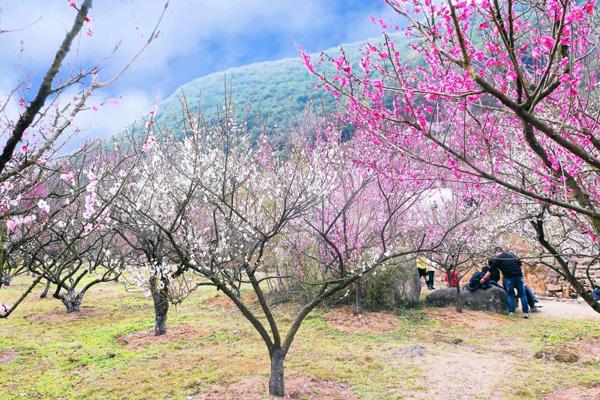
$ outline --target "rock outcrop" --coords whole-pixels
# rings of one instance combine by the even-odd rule
[[[463,308],[467,309],[491,311],[501,313],[507,312],[507,307],[505,291],[497,287],[492,287],[486,290],[480,289],[472,292],[462,287],[460,294],[460,300]],[[456,288],[442,288],[430,293],[426,298],[426,302],[431,305],[441,307],[452,306],[456,306],[457,295]]]

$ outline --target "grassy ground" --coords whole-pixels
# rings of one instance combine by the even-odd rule
[[[55,299],[39,300],[35,294],[8,320],[0,320],[0,354],[14,354],[0,363],[0,399],[182,399],[211,387],[238,382],[246,377],[267,376],[269,369],[267,352],[259,337],[237,311],[225,302],[211,300],[218,293],[203,289],[169,312],[169,338],[156,341],[152,337],[134,334],[152,328],[152,302],[139,293],[126,293],[120,285],[106,285],[92,290],[84,301],[82,315],[67,315],[61,303]],[[526,320],[475,312],[457,314],[452,310],[419,309],[398,314],[394,325],[382,333],[348,333],[327,323],[328,310],[320,309],[309,316],[300,331],[286,362],[286,374],[310,377],[345,384],[359,399],[462,399],[543,399],[559,387],[585,389],[600,386],[600,355],[589,350],[600,342],[600,327],[597,321],[573,320],[567,321],[537,318]],[[563,345],[568,346],[583,358],[573,364],[533,357],[537,351],[557,348]],[[17,280],[14,285],[0,293],[0,301],[10,303],[22,288]],[[285,324],[290,322],[293,305],[276,308],[277,318]],[[407,356],[401,350],[417,343],[425,348],[423,355]],[[348,327],[352,328],[352,315],[348,314]]]

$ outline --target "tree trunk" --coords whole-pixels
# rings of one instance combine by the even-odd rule
[[[404,266],[399,266],[395,277],[396,285],[394,293],[394,307],[407,306],[414,306],[420,301],[421,281],[417,269],[413,266],[408,271]]]
[[[358,314],[362,314],[364,310],[363,293],[363,285],[360,279],[356,283],[356,293],[355,291],[356,297],[356,313]]]
[[[50,285],[51,284],[49,280],[47,280],[46,283],[45,287],[43,291],[40,295],[40,298],[43,299],[47,297],[49,291]]]
[[[462,301],[460,295],[461,291],[460,287],[460,283],[457,283],[456,288],[456,311],[460,313],[461,312],[463,311],[463,306]]]
[[[155,279],[151,279],[150,287],[154,305],[155,315],[155,329],[154,327],[155,336],[165,335],[167,330],[166,324],[169,305],[168,300],[168,280],[162,280],[163,288],[157,288]]]
[[[61,296],[61,300],[66,307],[68,313],[77,312],[81,311],[80,307],[81,305],[82,297],[79,295],[75,295],[74,290],[70,288],[65,295]]]
[[[284,367],[285,355],[282,348],[276,348],[270,352],[271,368],[271,373],[269,383],[269,394],[275,396],[282,397],[285,395],[284,386]]]

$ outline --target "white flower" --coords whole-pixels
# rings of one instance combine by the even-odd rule
[[[47,214],[49,214],[50,210],[50,206],[49,205],[44,199],[40,199],[37,204],[37,206]]]

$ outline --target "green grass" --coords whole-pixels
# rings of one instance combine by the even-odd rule
[[[169,328],[185,325],[198,331],[186,339],[153,342],[138,348],[124,347],[116,340],[123,335],[153,327],[153,310],[151,301],[139,293],[126,292],[120,285],[104,285],[93,289],[83,301],[84,313],[80,316],[66,315],[63,305],[55,299],[39,300],[35,293],[7,320],[0,320],[0,350],[20,349],[18,357],[0,366],[0,399],[183,399],[212,384],[228,384],[253,375],[267,376],[269,369],[267,351],[259,336],[236,309],[212,306],[206,301],[217,294],[213,289],[196,292],[180,306],[171,308],[168,323]],[[600,366],[598,362],[563,364],[536,359],[531,355],[542,347],[572,342],[575,338],[600,338],[600,327],[594,321],[557,321],[535,318],[528,321],[501,319],[498,325],[473,327],[467,324],[443,322],[432,309],[405,310],[398,315],[398,328],[382,334],[345,334],[330,326],[323,317],[328,310],[318,309],[308,317],[299,332],[286,361],[286,373],[331,380],[348,385],[361,399],[426,398],[427,382],[438,367],[428,364],[428,356],[442,357],[455,351],[501,354],[505,350],[519,355],[512,368],[512,378],[496,390],[506,399],[539,399],[559,385],[580,387],[600,385]],[[396,350],[417,343],[424,344],[428,355],[423,359],[404,359],[390,356]],[[278,320],[285,326],[290,324],[295,305],[283,305],[275,308]],[[15,286],[0,290],[0,302],[13,302],[23,282],[16,280]],[[461,338],[461,345],[450,345],[437,337]],[[453,367],[460,375],[460,366],[439,365],[440,370]],[[481,365],[481,377],[485,376],[487,365]],[[474,377],[466,376],[465,385],[470,384]]]

